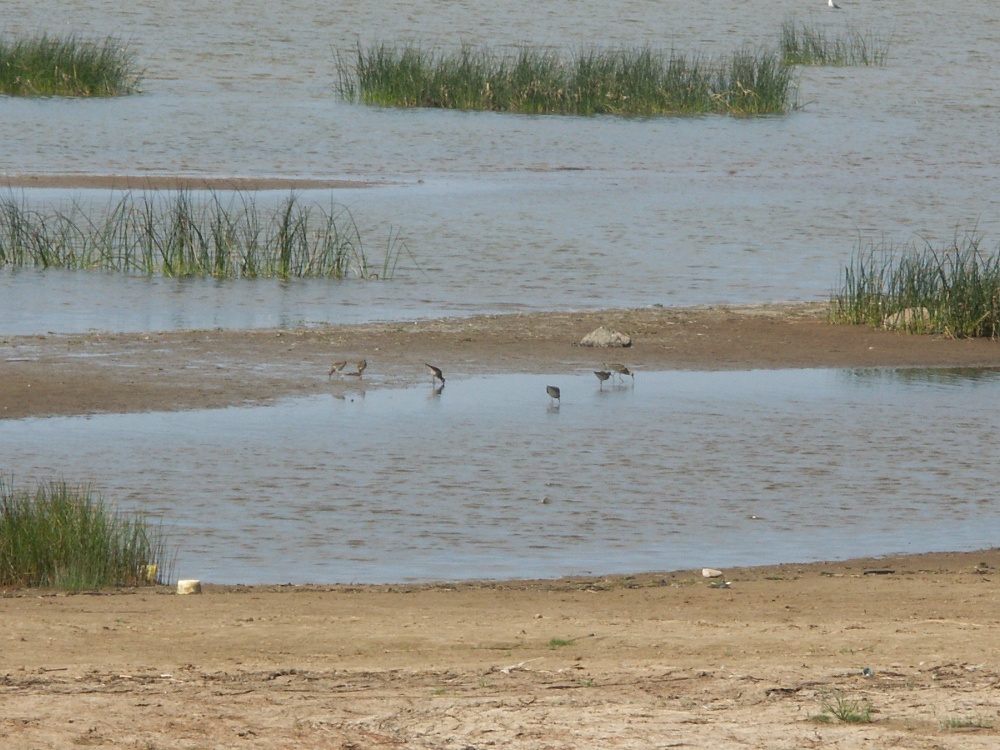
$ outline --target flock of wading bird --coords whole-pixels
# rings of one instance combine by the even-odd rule
[[[594,374],[597,378],[599,382],[599,386],[602,390],[604,382],[610,379],[614,373],[623,383],[626,375],[630,376],[634,385],[634,374],[629,368],[622,364],[618,363],[612,363],[604,366],[608,369],[595,371]],[[561,392],[559,387],[548,385],[546,391],[552,402],[558,405],[560,401]]]
[[[631,377],[634,385],[634,373],[625,365],[618,363],[611,363],[604,366],[608,369],[594,371],[602,390],[604,382],[610,379],[613,374],[623,382],[626,375]],[[440,381],[439,391],[444,388],[445,380],[442,369],[432,364],[425,363],[432,376],[432,385]],[[561,392],[559,387],[551,385],[546,385],[546,392],[553,404],[560,405]],[[356,372],[345,373],[345,376],[363,378],[363,374],[367,367],[367,361],[363,359],[355,363]],[[332,379],[333,375],[340,373],[350,364],[347,360],[335,362],[331,367],[328,374],[328,379]]]

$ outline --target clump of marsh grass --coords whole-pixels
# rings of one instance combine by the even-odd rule
[[[982,236],[974,231],[955,238],[947,247],[934,249],[929,243],[919,249],[912,244],[899,247],[884,243],[872,243],[859,247],[845,273],[843,289],[831,300],[830,321],[836,323],[865,324],[877,327],[892,327],[916,333],[941,333],[958,338],[975,337],[996,338],[1000,333],[1000,247],[991,254],[981,250]]]
[[[214,192],[199,201],[188,190],[174,193],[128,193],[103,212],[85,210],[76,203],[67,211],[37,211],[11,198],[0,199],[0,265],[111,271],[175,277],[214,276],[219,278],[300,277],[379,279],[393,278],[401,252],[410,252],[391,229],[381,262],[370,261],[358,227],[347,208],[333,204],[327,209],[300,201],[293,193],[273,210],[259,208],[252,194],[237,193],[228,200]]]
[[[990,729],[994,726],[992,721],[980,716],[964,716],[962,717],[954,717],[947,719],[941,721],[939,725],[942,730],[970,729]]]
[[[649,47],[583,50],[570,59],[546,49],[522,48],[509,54],[465,45],[455,52],[428,50],[412,44],[397,46],[380,43],[367,48],[358,46],[353,64],[338,58],[338,91],[343,98],[368,104],[405,107],[445,108],[533,114],[653,116],[657,115],[719,113],[745,115],[785,113],[793,106],[792,69],[771,52],[742,50],[725,60],[715,61],[659,51]]]
[[[823,694],[820,701],[821,713],[813,718],[822,721],[829,721],[834,718],[845,723],[872,723],[873,707],[869,701],[848,698],[840,691],[835,690]]]
[[[889,41],[873,31],[862,31],[849,26],[844,33],[830,39],[822,27],[789,19],[782,23],[780,44],[781,60],[788,65],[857,66],[884,67],[888,57]]]
[[[150,585],[165,581],[168,573],[164,541],[159,529],[151,526],[141,517],[127,515],[110,507],[88,487],[71,486],[62,481],[39,484],[34,491],[17,488],[0,478],[0,586],[55,588],[73,590],[120,586]]]
[[[83,40],[74,35],[58,37],[42,34],[27,38],[9,38],[0,35],[0,93],[15,96],[40,96],[104,97],[130,94],[138,91],[142,72],[137,66],[133,52],[119,39],[110,37],[101,42]]]

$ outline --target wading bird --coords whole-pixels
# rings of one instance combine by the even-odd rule
[[[431,364],[425,363],[425,367],[429,368],[432,374],[432,385],[435,379],[439,379],[443,387],[445,380],[441,369]]]
[[[830,8],[837,9],[841,9],[841,6],[835,4],[834,0],[828,0],[828,5]]]
[[[600,388],[603,389],[603,382],[607,381],[611,377],[611,373],[607,371],[594,371],[595,376],[597,377],[600,382]]]
[[[340,361],[334,363],[331,368],[328,375],[328,379],[332,378],[333,374],[341,372],[347,364],[347,361]]]
[[[608,369],[616,373],[623,380],[625,375],[629,375],[634,380],[634,373],[621,363],[613,363],[608,365],[607,364]]]
[[[546,391],[550,398],[551,399],[558,403],[561,403],[560,398],[560,390],[558,387],[547,385],[546,387]]]

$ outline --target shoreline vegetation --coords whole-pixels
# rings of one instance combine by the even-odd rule
[[[169,569],[164,539],[160,529],[151,525],[140,516],[125,513],[111,507],[88,486],[75,486],[59,481],[39,483],[34,491],[18,488],[11,482],[0,479],[0,587],[45,588],[75,591],[85,589],[148,586],[169,581]]]
[[[921,248],[912,243],[897,245],[885,241],[859,244],[850,265],[845,268],[843,288],[831,301],[830,322],[837,324],[858,324],[899,330],[917,334],[941,334],[954,338],[998,338],[1000,334],[1000,245],[991,254],[982,248],[983,236],[973,230],[955,236],[951,243],[943,247],[935,247],[927,243]]]
[[[779,47],[782,61],[788,65],[837,66],[861,66],[884,67],[888,61],[889,40],[872,30],[863,31],[853,27],[831,38],[823,27],[789,19],[782,23]]]
[[[359,45],[351,62],[338,56],[338,92],[343,99],[371,105],[487,111],[524,114],[601,115],[637,116],[725,114],[749,116],[787,113],[796,106],[792,69],[770,51],[743,49],[725,58],[715,59],[658,50],[648,46],[582,50],[570,57],[546,48],[523,47],[510,53],[466,45],[452,52],[409,44],[378,43],[365,48]]]
[[[65,36],[53,36],[42,34],[24,38],[12,38],[0,33],[0,94],[22,97],[114,97],[138,93],[143,71],[138,67],[133,51],[121,40],[112,36],[100,41],[89,41],[72,34]]]
[[[90,211],[75,203],[67,210],[36,210],[10,196],[0,199],[0,266],[110,271],[172,277],[209,276],[220,278],[276,278],[392,279],[401,254],[410,252],[396,230],[390,230],[382,259],[372,262],[356,222],[347,208],[333,203],[328,208],[304,203],[293,193],[274,208],[259,207],[253,193],[238,191],[226,197],[212,189],[203,201],[188,189],[168,193],[146,192],[137,195],[130,192],[103,210]]]

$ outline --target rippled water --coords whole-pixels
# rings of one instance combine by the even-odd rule
[[[369,189],[301,192],[303,200],[348,205],[374,257],[394,227],[417,259],[403,258],[392,283],[353,283],[136,279],[104,274],[0,270],[0,334],[306,325],[501,311],[822,299],[834,290],[858,240],[949,240],[955,231],[978,225],[992,247],[1000,239],[999,20],[994,2],[842,0],[837,13],[818,0],[760,3],[561,0],[546,3],[227,1],[192,8],[186,3],[15,0],[5,3],[3,31],[126,38],[147,70],[143,95],[104,101],[0,99],[0,174],[109,174],[344,178],[377,183]],[[160,516],[180,544],[179,574],[221,581],[387,581],[625,571],[990,546],[997,542],[996,466],[995,372],[903,371],[642,374],[633,388],[599,389],[590,374],[562,377],[563,405],[550,410],[540,379],[529,376],[456,380],[437,398],[427,388],[301,400],[269,408],[1,422],[2,470],[25,482],[37,477],[93,478],[107,494]],[[802,69],[799,98],[805,108],[784,117],[639,119],[547,117],[367,108],[336,100],[335,58],[371,41],[576,47],[647,44],[707,55],[775,43],[782,20],[792,16],[837,34],[849,25],[892,37],[887,68]],[[35,207],[109,204],[107,191],[13,189],[11,195]],[[288,195],[261,193],[261,205]]]
[[[1000,412],[985,407],[1000,398],[1000,370],[787,370],[783,371],[639,373],[635,381],[599,386],[592,374],[451,379],[440,394],[426,387],[299,399],[273,407],[178,413],[0,421],[0,443],[5,446],[5,469],[22,482],[59,475],[94,478],[99,490],[161,518],[180,550],[176,574],[219,582],[385,582],[552,576],[832,559],[861,555],[990,547],[1000,538],[1000,513],[995,494]],[[562,387],[562,404],[554,408],[543,387],[550,382]]]
[[[369,3],[263,2],[217,3],[194,12],[182,3],[14,1],[5,5],[5,32],[70,31],[102,37],[113,33],[128,39],[147,71],[143,95],[99,102],[0,100],[0,137],[3,172],[171,174],[348,178],[384,182],[383,187],[335,192],[351,208],[374,250],[396,226],[421,267],[404,260],[393,284],[296,286],[294,294],[274,283],[158,283],[99,276],[84,281],[58,274],[0,274],[0,331],[272,326],[276,320],[344,322],[503,310],[822,299],[835,288],[858,238],[947,241],[958,228],[980,227],[992,245],[1000,239],[1000,139],[996,138],[1000,25],[994,2],[855,0],[836,13],[817,0],[784,0],[751,6],[723,0],[664,2],[433,3],[422,0]],[[799,99],[806,108],[785,117],[742,119],[724,117],[639,119],[546,117],[369,108],[338,101],[333,92],[336,54],[350,54],[357,42],[415,40],[427,45],[544,43],[568,50],[588,45],[655,44],[688,53],[726,54],[742,45],[774,45],[782,21],[789,16],[824,26],[832,37],[850,25],[892,37],[887,68],[802,69]],[[39,206],[74,199],[107,202],[105,194],[26,190],[22,195]],[[329,190],[304,195],[328,204]]]

